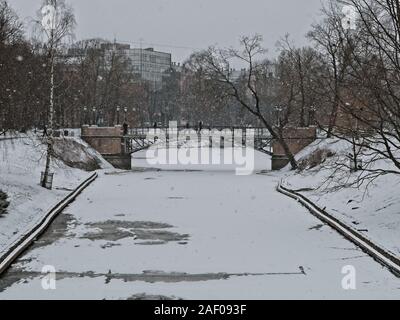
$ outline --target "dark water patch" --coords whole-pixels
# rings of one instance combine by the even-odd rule
[[[171,242],[175,241],[179,242],[183,240],[188,240],[189,236],[188,234],[181,234],[172,232],[155,230],[135,230],[134,232],[137,237],[137,239],[142,240],[149,240],[158,241]]]
[[[165,241],[161,241],[161,240],[159,241],[149,241],[137,242],[136,245],[141,245],[145,246],[145,245],[149,246],[162,245],[164,245],[168,243]]]
[[[170,229],[174,227],[166,223],[139,221],[130,221],[111,220],[103,222],[85,224],[91,228],[96,229],[85,234],[82,238],[94,241],[99,240],[104,240],[114,242],[124,239],[130,238],[136,241],[138,245],[161,245],[170,242],[175,242],[188,241],[190,235],[186,234],[181,234],[174,232],[168,231],[165,229]]]
[[[113,273],[111,270],[107,273],[96,273],[91,271],[87,272],[65,272],[61,271],[56,273],[56,280],[58,281],[67,279],[100,278],[105,278],[105,284],[109,284],[112,280],[117,280],[125,282],[166,283],[195,282],[222,280],[227,280],[233,277],[244,277],[267,276],[307,276],[301,269],[300,272],[285,272],[263,273],[238,273],[234,274],[226,273],[214,273],[192,274],[177,272],[173,272],[169,273],[161,271],[144,271],[140,274],[133,274]],[[32,271],[25,271],[21,269],[12,268],[0,280],[0,292],[4,291],[8,288],[15,284],[23,284],[35,279],[40,279],[44,277],[43,273]]]
[[[30,249],[31,250],[51,245],[58,240],[62,238],[71,238],[76,235],[68,232],[77,225],[77,221],[73,215],[66,213],[62,213],[56,218],[46,231],[43,236],[34,242]]]
[[[170,225],[165,223],[152,222],[140,221],[129,221],[113,220],[109,220],[104,222],[89,223],[85,225],[95,228],[103,229],[106,228],[116,228],[137,229],[163,229],[172,228],[174,227]]]
[[[106,249],[111,248],[117,246],[121,246],[121,244],[111,243],[106,243],[106,244],[101,246],[102,249]]]
[[[125,300],[132,301],[171,301],[182,300],[184,299],[174,297],[170,297],[159,295],[149,295],[145,293],[141,293],[139,294],[135,294]]]
[[[323,224],[319,224],[310,228],[309,229],[310,231],[314,230],[318,231],[322,229],[324,226]]]

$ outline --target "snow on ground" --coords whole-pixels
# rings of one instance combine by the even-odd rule
[[[334,162],[345,161],[345,155],[351,152],[351,147],[348,143],[334,139],[330,139],[316,142],[301,152],[297,157],[300,162],[319,150],[329,150],[337,155],[330,158],[321,166],[306,170],[301,173],[286,172],[285,185],[294,190],[306,189],[300,192],[316,203],[322,208],[326,207],[327,211],[357,230],[361,230],[368,238],[400,256],[400,197],[399,193],[400,183],[400,176],[392,174],[381,177],[373,182],[366,191],[366,184],[359,188],[349,187],[337,190],[333,188],[336,182],[326,183],[333,170],[328,168]],[[382,161],[377,165],[384,166],[389,166]]]
[[[90,173],[68,167],[60,161],[52,162],[52,170],[55,174],[54,179],[54,187],[51,192],[39,186],[40,177],[45,165],[45,146],[36,138],[32,135],[21,135],[13,139],[4,139],[0,140],[0,189],[7,193],[10,203],[7,213],[0,218],[0,256],[6,252],[8,248],[24,234],[34,225],[58,202],[68,195],[71,190],[77,187],[79,183],[88,177]],[[72,150],[63,150],[65,155]],[[80,140],[74,138],[78,145]],[[78,157],[83,158],[78,153]]]
[[[274,190],[282,174],[254,174],[247,176],[238,176],[230,169],[200,171],[170,171],[116,172],[112,174],[102,174],[54,223],[52,227],[13,267],[0,281],[0,299],[20,298],[25,299],[128,299],[161,297],[191,299],[272,299],[289,298],[396,299],[400,298],[400,282],[396,277],[330,228],[324,225],[296,202],[278,193]],[[43,265],[53,265],[57,272],[57,290],[43,290],[41,284]],[[355,266],[357,273],[357,290],[347,291],[342,289],[342,268],[348,265]]]

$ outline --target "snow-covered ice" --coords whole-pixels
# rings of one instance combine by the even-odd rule
[[[112,174],[102,174],[55,222],[51,229],[13,267],[0,282],[0,298],[47,299],[125,299],[139,297],[161,297],[191,299],[252,299],[307,298],[336,299],[383,298],[400,299],[400,280],[329,227],[324,225],[296,202],[276,192],[276,186],[282,174],[255,174],[248,176],[236,176],[231,168],[202,171],[168,171],[116,172]],[[41,285],[43,265],[53,265],[57,271],[57,289],[45,291]],[[357,289],[347,291],[342,288],[343,266],[355,266]],[[268,161],[265,157],[258,168],[268,169]],[[135,161],[143,160],[138,154]]]

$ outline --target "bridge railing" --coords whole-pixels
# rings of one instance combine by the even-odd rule
[[[194,131],[199,134],[199,128],[194,127],[190,128],[181,126],[182,127],[173,128],[157,127],[159,128],[149,127],[131,128],[125,137],[126,143],[125,142],[126,152],[131,152],[131,153],[145,149],[157,141],[162,141],[163,137],[166,139],[166,142],[175,140],[175,138],[182,139],[187,139],[183,136],[178,137],[178,132],[190,130]],[[223,126],[210,128],[205,127],[202,129],[213,131],[215,130],[221,132],[225,130],[229,130],[229,136],[222,134],[218,143],[213,139],[212,135],[209,136],[210,142],[210,146],[223,146],[228,145],[237,146],[239,142],[244,146],[248,145],[248,129],[254,130],[254,143],[253,147],[257,150],[272,155],[272,138],[269,132],[266,128],[229,127],[224,127]],[[167,129],[175,129],[172,136],[169,135],[170,131]],[[239,129],[241,134],[236,134]],[[197,138],[201,139],[200,134]]]
[[[218,130],[216,131],[230,130],[233,132],[239,130],[241,130],[244,135],[247,130],[254,130],[255,137],[266,137],[266,138],[271,136],[269,131],[265,128],[238,127],[233,127],[215,126],[213,127],[203,127],[202,130]],[[130,128],[128,131],[128,135],[135,136],[144,136],[152,134],[158,130],[162,130],[166,132],[170,128],[166,127],[138,127],[134,128]],[[199,127],[193,127],[181,126],[176,128],[178,131],[191,130],[199,131]]]

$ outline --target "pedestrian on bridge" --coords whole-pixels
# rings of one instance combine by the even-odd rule
[[[128,124],[125,122],[123,125],[123,134],[124,136],[128,135]]]
[[[46,137],[48,135],[47,132],[47,127],[48,126],[44,125],[43,130],[43,137]]]

